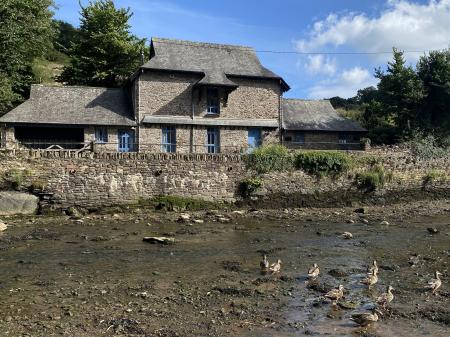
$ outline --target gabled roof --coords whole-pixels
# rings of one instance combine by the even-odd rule
[[[222,79],[223,81],[219,83],[212,83],[218,85],[233,85],[232,79],[227,78],[227,76],[246,77],[264,78],[280,80],[282,85],[285,90],[289,89],[287,83],[278,75],[264,67],[260,62],[254,50],[249,47],[208,43],[193,42],[189,41],[157,38],[153,38],[151,44],[151,59],[141,67],[142,69],[161,70],[180,71],[204,74],[206,79],[213,78],[215,82]]]
[[[286,130],[321,131],[344,131],[363,132],[367,131],[356,122],[345,118],[339,115],[328,100],[311,100],[289,99],[283,99],[282,104],[282,109],[283,123],[282,127]]]
[[[31,89],[30,99],[17,107],[0,118],[0,123],[41,124],[89,125],[132,126],[136,124],[132,117],[132,105],[124,90],[114,88],[82,87],[74,86],[62,87],[38,85],[33,85]]]

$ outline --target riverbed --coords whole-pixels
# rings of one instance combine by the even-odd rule
[[[162,213],[133,209],[123,212],[87,215],[79,218],[64,216],[40,216],[2,219],[9,227],[0,237],[0,336],[9,336],[269,336],[353,336],[449,336],[450,310],[449,264],[450,258],[450,204],[446,203],[430,215],[416,211],[421,207],[348,209],[259,211],[251,209],[236,213],[231,210],[191,213],[189,221],[178,221],[179,213]],[[395,299],[378,322],[366,329],[360,329],[349,319],[354,313],[367,311],[374,306],[375,299],[389,284],[395,288]],[[380,267],[379,283],[369,290],[358,282],[366,275],[366,268],[376,258]],[[344,308],[332,306],[323,296],[323,291],[340,285],[345,288]],[[282,260],[281,274],[261,275],[259,265],[262,254],[267,254],[270,261]],[[422,289],[436,269],[442,273],[443,284],[437,297]],[[162,236],[174,238],[175,243],[170,245],[151,244],[142,240],[146,236]],[[319,264],[321,272],[316,285],[307,281],[306,272],[313,263]],[[342,232],[351,232],[354,238],[347,240],[341,237]]]

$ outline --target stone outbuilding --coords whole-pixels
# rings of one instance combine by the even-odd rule
[[[282,106],[282,120],[283,144],[290,148],[319,149],[356,150],[361,149],[361,139],[367,131],[356,122],[345,118],[339,115],[328,100],[312,100],[290,99],[283,99]]]
[[[125,88],[115,89],[83,87],[55,87],[40,85],[32,86],[30,99],[0,118],[1,145],[11,147],[46,148],[82,148],[94,144],[95,151],[207,153],[246,153],[263,144],[280,142],[297,147],[304,132],[304,147],[316,147],[320,142],[320,148],[342,148],[343,137],[349,137],[348,144],[356,144],[363,129],[337,115],[329,103],[309,101],[308,107],[316,106],[317,110],[300,108],[299,101],[283,100],[283,94],[290,88],[283,78],[263,66],[252,48],[241,46],[152,38],[150,50],[150,59],[136,71]],[[354,131],[347,128],[350,124],[354,125]]]

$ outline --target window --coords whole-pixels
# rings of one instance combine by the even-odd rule
[[[176,128],[173,126],[166,126],[162,128],[162,152],[167,153],[175,153],[176,151]]]
[[[347,143],[349,139],[348,135],[343,133],[340,133],[339,136],[339,144],[347,144]]]
[[[302,132],[296,132],[293,137],[293,143],[301,144],[305,144],[305,134]]]
[[[134,142],[135,134],[133,130],[118,130],[118,141],[119,139],[118,147],[118,151],[121,152],[130,152],[134,151]]]
[[[211,88],[207,89],[207,111],[206,111],[208,115],[213,115],[221,113],[219,107],[220,105],[219,97],[219,93],[218,89],[214,88]]]
[[[108,135],[106,126],[101,128],[96,128],[95,131],[95,141],[98,143],[107,143],[108,141]]]
[[[220,151],[220,136],[219,129],[215,128],[208,128],[207,131],[207,153],[219,153]]]

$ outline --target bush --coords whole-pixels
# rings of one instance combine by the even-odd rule
[[[376,165],[375,167],[368,171],[357,174],[355,178],[356,184],[358,189],[365,190],[371,192],[383,187],[385,183],[386,179],[384,168],[380,165]]]
[[[429,171],[423,178],[423,187],[425,187],[430,184],[442,177],[442,175],[440,172],[433,170],[431,171]]]
[[[257,148],[253,153],[249,154],[244,157],[246,162],[247,169],[253,170],[260,174],[276,171],[281,171],[288,170],[292,168],[292,157],[287,148],[281,145],[268,145]]]
[[[12,188],[16,190],[20,190],[24,183],[27,177],[31,175],[30,171],[26,169],[10,169],[6,174],[5,180],[10,183]]]
[[[242,194],[245,198],[249,196],[259,188],[261,187],[263,183],[261,178],[259,177],[255,177],[251,178],[248,178],[241,182],[240,185],[240,190]]]
[[[314,174],[320,176],[335,175],[340,174],[348,170],[352,165],[352,158],[346,153],[335,151],[301,151],[296,153],[295,158],[295,166],[300,169],[310,174]]]
[[[421,134],[415,134],[411,140],[406,143],[410,146],[412,154],[422,159],[427,159],[440,158],[450,156],[450,147],[439,146],[437,141],[434,136],[430,135],[426,136],[422,136]]]

